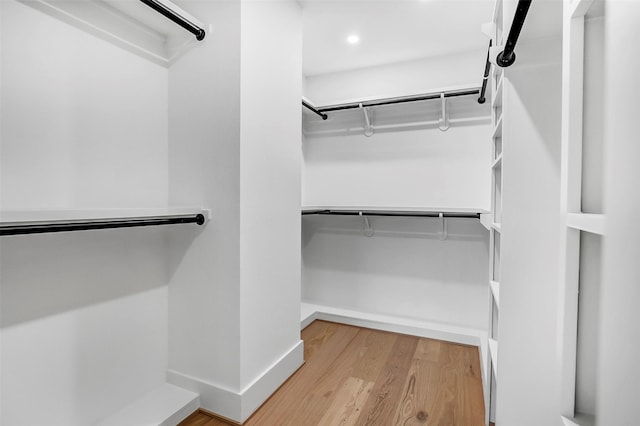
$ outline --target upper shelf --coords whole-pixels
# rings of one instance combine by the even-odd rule
[[[476,208],[457,207],[459,208],[445,207],[400,207],[396,206],[392,207],[378,206],[373,207],[359,206],[304,206],[302,209],[302,215],[315,214],[361,215],[366,216],[404,216],[427,217],[437,217],[441,214],[445,217],[457,217],[480,218],[481,214],[489,213],[485,210]]]
[[[187,12],[168,0],[121,1],[115,0],[87,1],[52,0],[20,0],[24,3],[56,18],[163,66],[169,66],[185,52],[200,43],[190,31],[206,28],[201,22]],[[200,33],[197,38],[203,38],[205,33]],[[171,18],[163,16],[163,14],[176,16]],[[191,30],[184,29],[191,26]]]
[[[479,87],[468,85],[431,90],[427,92],[408,94],[404,96],[368,98],[342,101],[316,107],[309,99],[302,100],[309,105],[303,112],[303,128],[305,136],[332,136],[364,134],[371,135],[372,133],[416,129],[437,129],[445,130],[450,126],[465,124],[488,124],[490,120],[490,105],[478,103]],[[326,114],[327,118],[323,119],[318,113]],[[443,109],[442,94],[444,94],[445,104]],[[318,112],[313,112],[309,107],[315,108]]]
[[[189,223],[204,224],[210,217],[210,211],[201,208],[181,207],[176,208],[136,209],[102,209],[80,210],[12,210],[0,211],[0,235],[13,235],[84,230],[163,225]]]

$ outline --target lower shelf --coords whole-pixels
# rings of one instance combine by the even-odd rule
[[[571,418],[566,417],[562,415],[562,419],[564,426],[595,426],[595,418],[593,415],[580,413],[576,413],[575,417]]]
[[[199,408],[199,395],[176,386],[165,383],[151,392],[97,424],[97,426],[147,425],[174,425],[179,423]]]

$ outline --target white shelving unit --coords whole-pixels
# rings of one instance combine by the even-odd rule
[[[485,386],[486,423],[495,422],[496,399],[498,382],[498,325],[500,314],[500,285],[502,216],[502,171],[504,162],[503,153],[503,137],[504,117],[503,110],[505,91],[505,76],[502,68],[493,66],[490,77],[492,97],[491,102],[491,118],[493,126],[492,139],[492,162],[490,171],[492,186],[491,195],[492,217],[490,229],[489,249],[490,253],[489,262],[489,310],[488,343],[490,363],[485,367],[492,372],[487,375]],[[502,45],[503,33],[503,1],[497,0],[494,11],[492,37],[494,46]]]
[[[561,414],[565,425],[591,425],[596,415],[595,398],[591,389],[597,373],[597,365],[593,355],[598,345],[598,330],[592,325],[598,316],[602,235],[606,235],[606,218],[602,209],[601,177],[603,144],[602,129],[603,111],[600,93],[602,89],[603,25],[604,9],[602,0],[574,0],[564,2],[563,23],[562,151],[561,172],[561,212],[564,219],[564,229],[561,236],[560,284],[563,290],[563,317],[562,362],[561,366],[562,382]]]

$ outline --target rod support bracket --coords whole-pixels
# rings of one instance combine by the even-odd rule
[[[366,237],[372,237],[374,234],[374,230],[370,224],[368,216],[364,215],[362,211],[359,211],[359,216],[363,217],[364,221],[364,233]]]

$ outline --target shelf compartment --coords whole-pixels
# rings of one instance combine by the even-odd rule
[[[604,235],[605,229],[605,214],[573,213],[569,213],[567,216],[567,227],[600,235]]]

